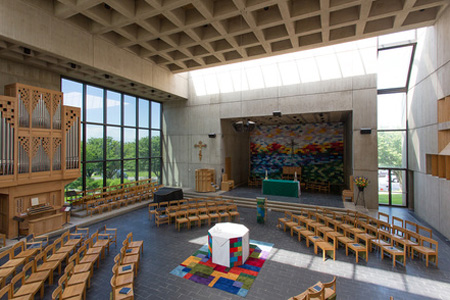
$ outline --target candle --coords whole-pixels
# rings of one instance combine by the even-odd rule
[[[266,169],[265,176],[266,181],[268,178],[268,171]]]

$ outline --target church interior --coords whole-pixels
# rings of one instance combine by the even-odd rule
[[[447,299],[450,293],[450,196],[450,1],[446,0],[17,0],[0,0],[0,299],[283,299]]]

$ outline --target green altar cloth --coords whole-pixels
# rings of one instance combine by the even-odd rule
[[[262,193],[265,195],[271,195],[291,197],[299,197],[300,193],[300,185],[299,181],[283,180],[267,179],[269,180],[263,180],[262,187]]]

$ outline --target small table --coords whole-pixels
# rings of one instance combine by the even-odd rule
[[[279,196],[294,197],[298,198],[300,195],[300,185],[299,181],[283,180],[267,179],[263,181],[262,188],[262,193],[265,195],[272,195]]]
[[[226,222],[217,224],[208,231],[208,257],[211,258],[213,263],[228,267],[228,268],[244,264],[249,255],[249,232],[248,228],[241,224],[238,224]]]

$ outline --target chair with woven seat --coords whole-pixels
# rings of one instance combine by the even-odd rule
[[[342,199],[344,203],[349,197],[351,200],[351,202],[354,202],[354,178],[352,174],[350,177],[349,185],[350,189],[342,191]]]

